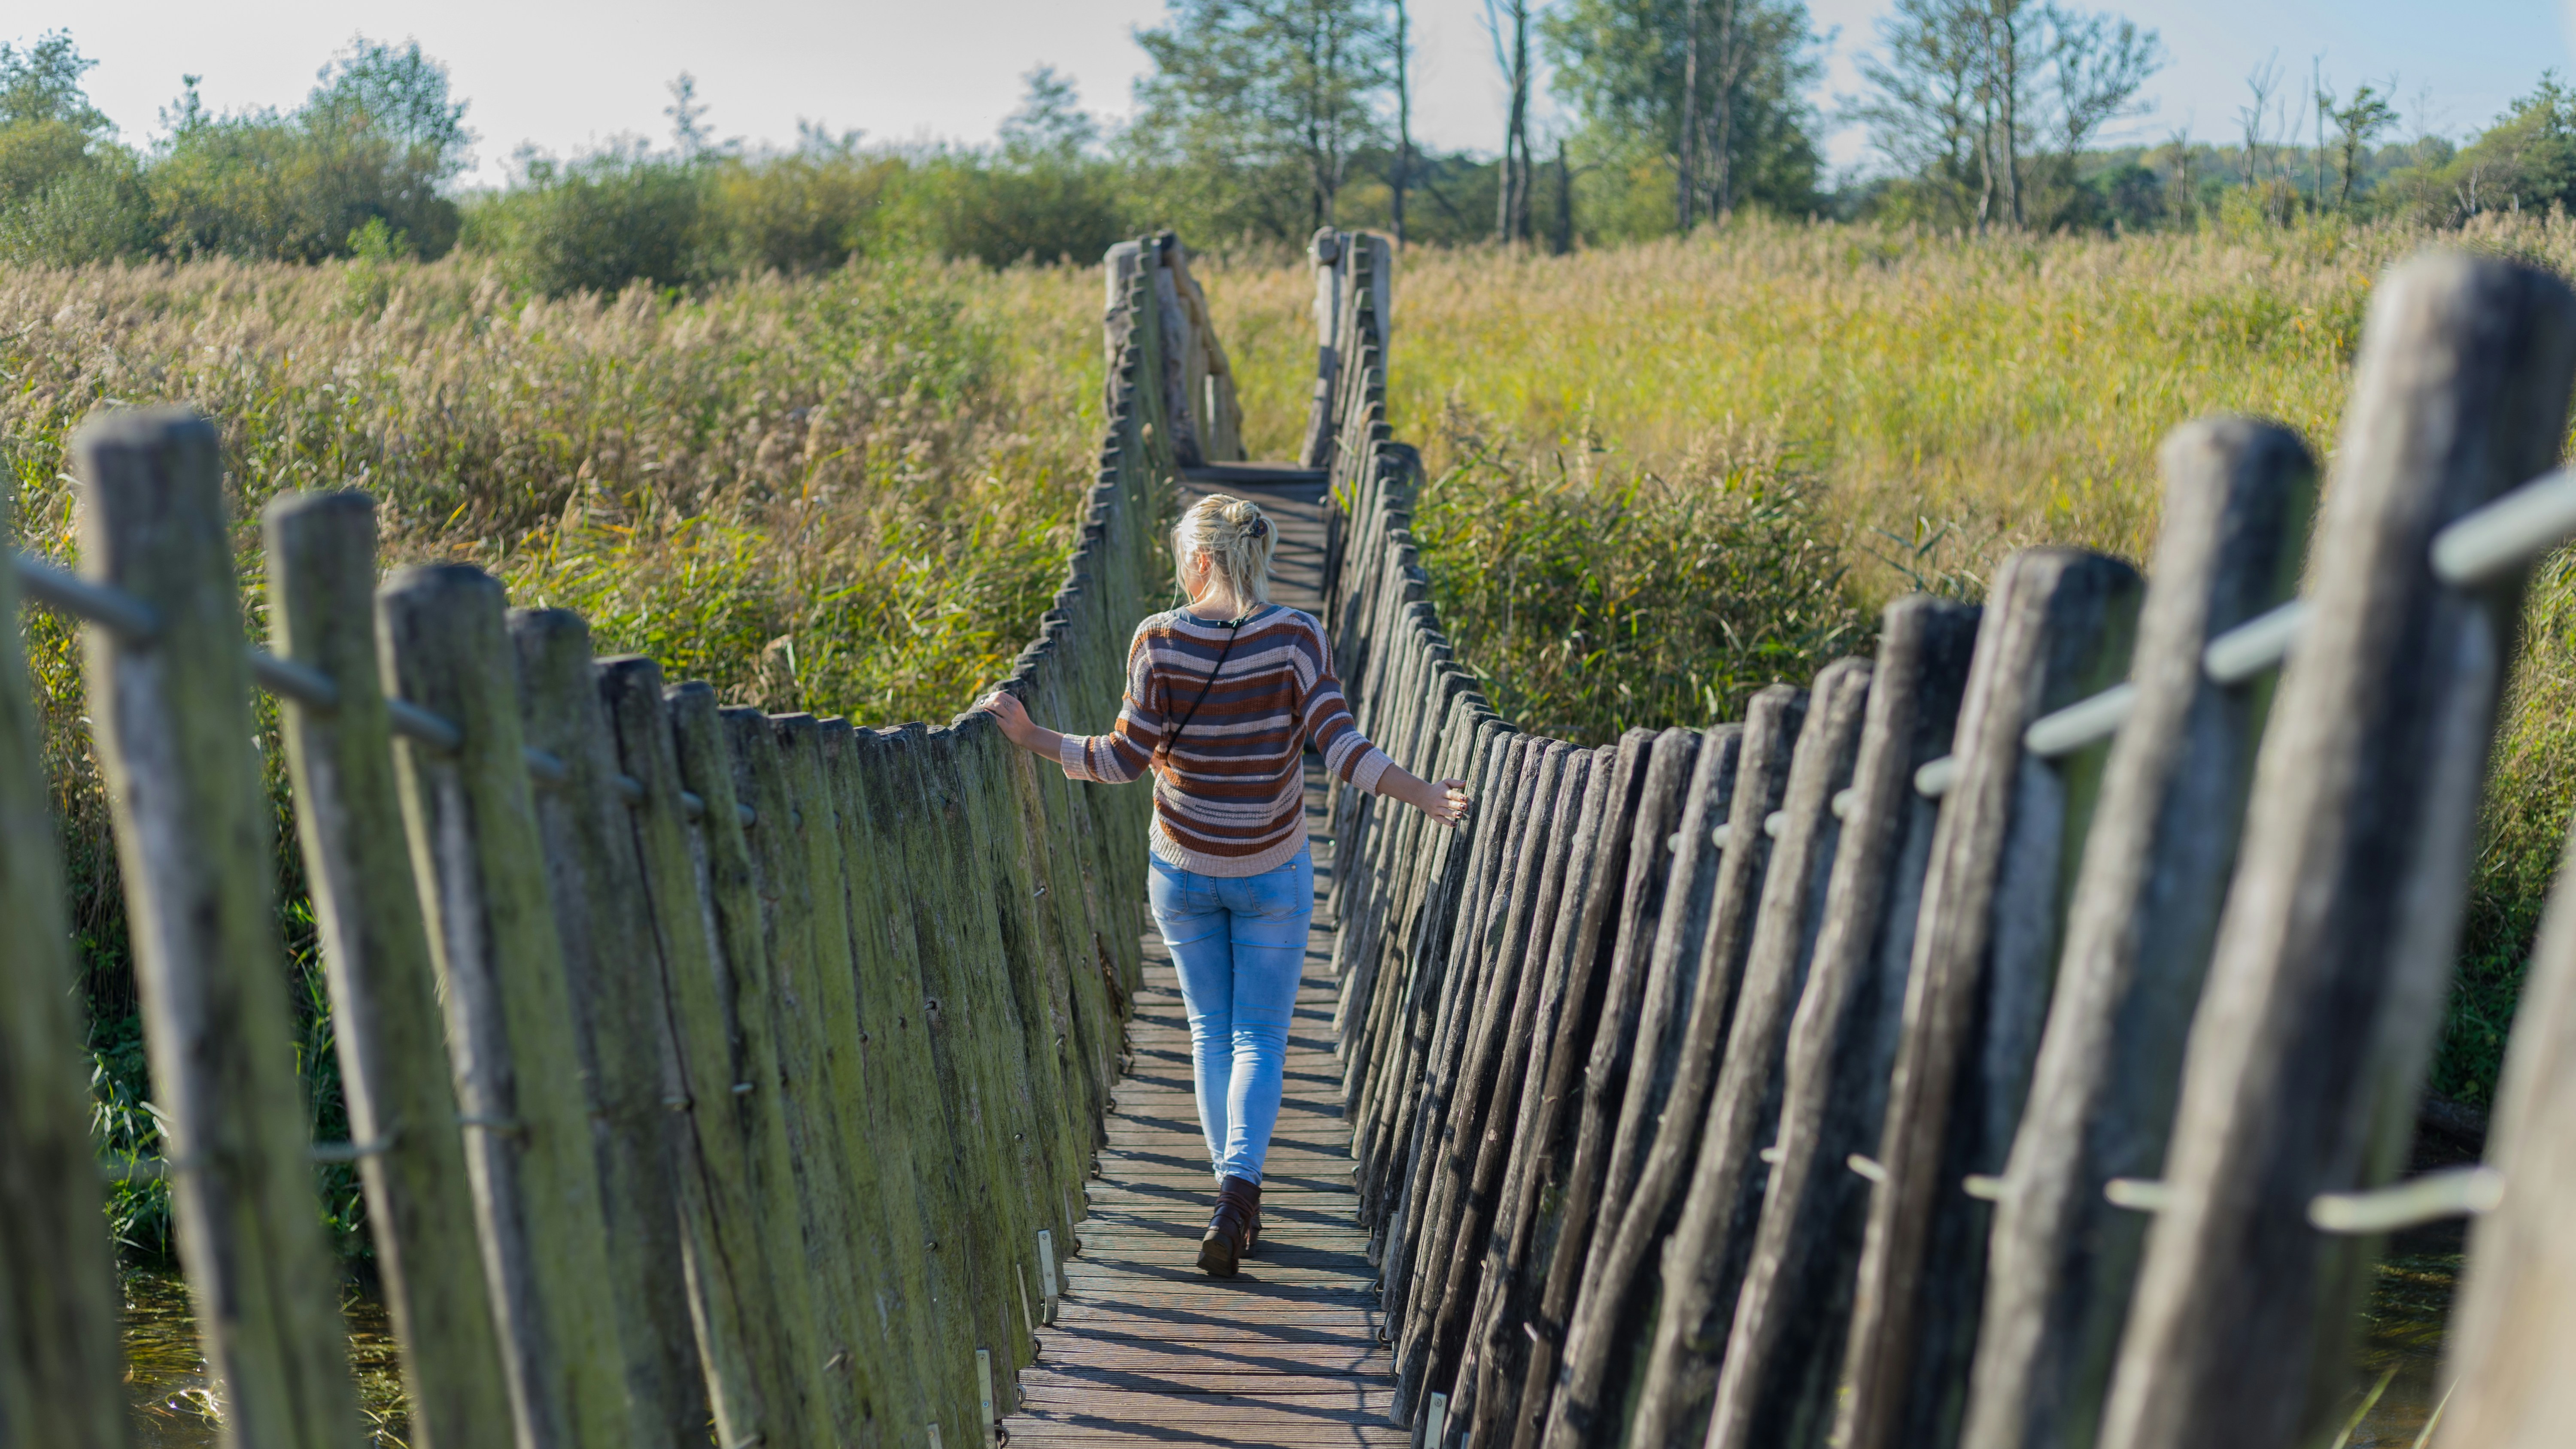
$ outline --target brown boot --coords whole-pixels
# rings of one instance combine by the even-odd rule
[[[1228,1278],[1235,1276],[1240,1257],[1249,1252],[1258,1230],[1258,1185],[1230,1175],[1220,1185],[1217,1203],[1202,1242],[1198,1260],[1199,1267],[1212,1276]]]

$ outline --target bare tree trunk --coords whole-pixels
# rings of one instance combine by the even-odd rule
[[[1504,243],[1527,239],[1529,232],[1529,184],[1531,179],[1527,130],[1528,85],[1528,0],[1511,0],[1508,9],[1512,34],[1502,64],[1510,96],[1505,145],[1500,167],[1497,207],[1497,238]]]
[[[1695,221],[1698,120],[1699,0],[1686,0],[1684,11],[1684,54],[1681,117],[1678,144],[1679,156],[1676,177],[1677,232],[1687,236]]]
[[[1735,26],[1740,0],[1724,0],[1718,40],[1719,58],[1718,89],[1712,106],[1716,133],[1712,154],[1714,173],[1713,214],[1722,221],[1731,215],[1733,200],[1732,173],[1734,96],[1742,78],[1742,59]]]
[[[2011,223],[2016,230],[2027,225],[2020,185],[2018,113],[2020,82],[2017,18],[2021,0],[1996,0],[1994,12],[2001,43],[1993,61],[1999,82],[1997,89],[2003,147],[2002,185]]]
[[[1557,142],[1554,166],[1556,183],[1556,211],[1552,250],[1557,256],[1570,253],[1573,237],[1573,208],[1571,192],[1571,173],[1567,155],[1567,142],[1561,135]]]
[[[1391,218],[1394,240],[1400,248],[1405,242],[1405,202],[1412,156],[1410,135],[1409,40],[1409,18],[1406,0],[1393,0],[1395,78],[1399,137],[1396,162],[1391,182]]]

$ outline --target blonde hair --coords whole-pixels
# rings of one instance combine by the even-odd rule
[[[1171,537],[1176,568],[1186,575],[1193,555],[1208,558],[1214,573],[1237,599],[1246,603],[1269,604],[1268,573],[1277,537],[1276,527],[1255,503],[1225,495],[1213,494],[1201,499],[1181,516]]]

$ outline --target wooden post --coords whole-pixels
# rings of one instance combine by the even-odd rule
[[[651,1443],[688,1443],[707,1423],[708,1409],[682,1270],[683,1236],[672,1155],[674,1103],[685,1103],[661,987],[669,964],[659,959],[629,809],[614,786],[613,742],[597,690],[586,624],[567,609],[514,610],[509,617],[527,744],[562,760],[567,777],[536,795],[537,815],[596,1147],[618,1321],[639,1435]]]
[[[1627,839],[1627,821],[1616,817],[1633,804],[1624,787],[1640,778],[1647,733],[1638,730],[1626,746],[1593,750],[1585,767],[1568,775],[1582,780],[1582,796],[1566,836],[1558,900],[1544,947],[1545,972],[1529,1031],[1530,1047],[1504,1180],[1457,1389],[1471,1442],[1484,1444],[1515,1408],[1529,1341],[1523,1332],[1545,1264],[1530,1272],[1533,1255],[1544,1251],[1537,1228],[1564,1162],[1555,1151],[1579,1044],[1590,1037],[1586,1013],[1598,1010],[1596,993],[1602,864]]]
[[[672,1053],[666,1118],[689,1305],[720,1442],[805,1443],[797,1386],[788,1373],[796,1359],[774,1283],[780,1272],[804,1273],[800,1253],[773,1264],[761,1214],[752,1197],[756,1179],[738,1097],[736,1069],[715,940],[713,906],[702,883],[705,852],[685,814],[680,762],[659,668],[649,659],[627,656],[599,660],[595,673],[616,769],[642,786],[642,797],[625,810],[642,879],[643,924],[654,947],[635,967],[661,969],[639,994],[661,1017],[650,1026]]]
[[[2402,1164],[2453,959],[2495,709],[2519,617],[2518,587],[2475,596],[2437,583],[2427,553],[2436,529],[2552,465],[2563,442],[2576,355],[2576,296],[2544,272],[2498,261],[2440,252],[2401,265],[2376,290],[2319,533],[2313,622],[2284,671],[2258,761],[2242,847],[2190,1044],[2166,1175],[2171,1201],[2152,1229],[2102,1428],[2106,1449],[2292,1444],[2323,1434],[2346,1376],[2344,1348],[2373,1247],[2367,1240],[2319,1235],[2307,1217],[2314,1196],[2383,1184]]]
[[[2436,1442],[2450,1449],[2542,1449],[2563,1439],[2567,1425],[2576,1421],[2576,1381],[2566,1371],[2571,1345],[2576,1345],[2576,1242],[2568,1235],[2566,1205],[2576,1188],[2576,1139],[2564,1127],[2576,1110],[2576,852],[2563,854],[2509,1044],[2488,1150],[2488,1164],[2504,1174],[2504,1199],[2471,1229],[2465,1278],[2451,1319],[2444,1374],[2452,1398]]]
[[[101,1211],[84,1069],[76,1044],[82,1039],[58,845],[42,767],[44,734],[25,687],[28,675],[17,626],[19,599],[14,571],[0,565],[0,718],[0,920],[12,923],[0,936],[0,1223],[0,1340],[0,1441],[0,1449],[117,1449],[129,1442],[119,1335],[120,1297]],[[0,495],[0,537],[5,537],[10,499]]]
[[[240,602],[222,497],[221,445],[213,425],[185,408],[114,411],[84,424],[72,442],[82,487],[81,548],[85,577],[131,595],[159,617],[160,633],[147,643],[87,627],[83,657],[96,745],[114,814],[147,1044],[175,1181],[171,1196],[204,1352],[220,1384],[228,1443],[288,1449],[344,1449],[360,1437],[333,1261],[320,1229],[273,904],[271,813],[254,753]]]
[[[2032,548],[2005,561],[1984,619],[1954,747],[1960,773],[1944,798],[1928,871],[1877,1161],[1886,1177],[1872,1198],[1845,1361],[1848,1391],[1837,1412],[1837,1439],[1850,1449],[1936,1449],[1954,1441],[1977,1329],[1991,1204],[1965,1191],[1970,1174],[2000,1175],[2018,1120],[2055,970],[2060,916],[2097,796],[2104,743],[2047,763],[2025,750],[2024,733],[2035,719],[2116,684],[2126,675],[2142,581],[2121,561],[2073,550]]]
[[[1773,1163],[1743,1287],[1737,1296],[1708,1427],[1708,1449],[1819,1449],[1831,1424],[1872,1184],[1845,1164],[1877,1148],[1937,811],[1913,786],[1917,769],[1950,749],[1979,623],[1978,609],[1916,594],[1886,609],[1851,790],[1807,982],[1790,1025]]]
[[[1563,1444],[1595,1433],[1603,1407],[1624,1402],[1630,1357],[1617,1342],[1649,1331],[1639,1291],[1650,1257],[1679,1216],[1677,1194],[1692,1166],[1706,1094],[1736,998],[1773,843],[1765,824],[1779,807],[1790,776],[1793,748],[1810,703],[1804,691],[1778,684],[1755,693],[1744,724],[1710,730],[1690,811],[1684,815],[1633,1050],[1634,1056],[1607,1164],[1601,1210],[1603,1228],[1590,1241],[1582,1291],[1568,1325],[1563,1367],[1550,1415],[1549,1440]]]
[[[1518,1039],[1509,1028],[1536,1005],[1520,988],[1531,963],[1526,944],[1543,883],[1545,854],[1563,770],[1576,749],[1559,741],[1533,741],[1509,832],[1511,863],[1493,899],[1485,904],[1496,918],[1478,964],[1479,980],[1451,1098],[1434,1195],[1423,1218],[1417,1280],[1399,1360],[1398,1409],[1428,1386],[1446,1391],[1481,1255],[1472,1247],[1480,1240],[1494,1174],[1476,1182],[1490,1123],[1509,1121],[1519,1080],[1507,1069]]]
[[[501,584],[468,565],[439,565],[396,573],[377,593],[377,625],[389,692],[454,723],[462,743],[451,755],[406,738],[395,745],[405,822],[418,892],[429,920],[485,1270],[521,1445],[619,1449],[644,1441],[632,1423],[590,1120],[575,1038],[574,1011],[554,924],[527,765]]]
[[[1517,984],[1502,1033],[1499,1059],[1459,1217],[1445,1260],[1435,1259],[1442,1279],[1438,1311],[1430,1328],[1431,1364],[1427,1380],[1452,1384],[1448,1393],[1458,1419],[1470,1417],[1475,1383],[1471,1329],[1493,1286],[1485,1275],[1494,1260],[1489,1243],[1516,1154],[1517,1132],[1527,1106],[1530,1056],[1542,1019],[1552,1028],[1561,1001],[1551,996],[1551,982],[1561,995],[1562,974],[1554,971],[1551,951],[1594,759],[1591,750],[1552,744],[1551,754],[1560,754],[1545,832],[1533,841],[1535,884],[1527,926],[1515,929],[1508,948],[1519,958]]]
[[[781,1363],[755,1371],[773,1375],[781,1397],[769,1401],[797,1445],[826,1446],[831,1400],[820,1369],[834,1353],[815,1301],[818,1287],[804,1244],[804,1213],[789,1125],[791,1115],[780,1055],[777,995],[763,934],[762,891],[719,705],[713,687],[691,681],[666,690],[681,783],[705,805],[696,836],[715,938],[732,1099],[744,1145],[745,1193],[757,1217],[757,1233],[768,1269]]]
[[[1628,1443],[1694,1449],[1705,1436],[1717,1362],[1733,1312],[1769,1172],[1759,1155],[1775,1135],[1782,1088],[1782,1062],[1791,1016],[1805,985],[1841,832],[1830,803],[1851,781],[1867,711],[1872,665],[1846,658],[1817,674],[1779,805],[1781,827],[1760,883],[1760,898],[1733,1016],[1725,1033],[1705,1118],[1694,1112],[1669,1119],[1665,1132],[1687,1131],[1699,1140],[1674,1227],[1660,1254],[1660,1286],[1651,1335],[1626,1337],[1610,1353],[1637,1362],[1608,1382],[1637,1378]],[[1733,818],[1751,827],[1753,811],[1741,808]]]
[[[2076,884],[2059,980],[1992,1232],[1990,1277],[1964,1442],[1979,1449],[2087,1443],[2097,1425],[2149,1218],[2105,1199],[2109,1180],[2159,1178],[2179,1083],[2185,1037],[2227,887],[2272,675],[2225,686],[2210,680],[2202,661],[2209,640],[2294,596],[2315,501],[2315,466],[2288,429],[2241,419],[2213,419],[2177,429],[2162,450],[2167,485],[2163,530],[2142,614],[2132,679],[2138,702],[2110,748],[2100,807]]]
[[[1579,1114],[1547,1276],[1529,1332],[1534,1344],[1519,1394],[1514,1449],[1532,1449],[1548,1425],[1560,1363],[1595,1228],[1599,1225],[1614,1130],[1624,1096],[1653,948],[1684,804],[1685,788],[1704,742],[1697,732],[1670,728],[1654,738],[1625,854],[1624,883],[1615,898],[1616,933],[1596,1027],[1588,1043]]]
[[[384,1294],[403,1357],[411,1437],[426,1449],[508,1444],[514,1431],[490,1296],[482,1274],[455,1268],[479,1260],[476,1221],[427,931],[398,820],[401,806],[373,622],[376,546],[373,500],[361,492],[287,494],[269,505],[264,516],[272,626],[280,654],[332,681],[338,697],[328,710],[281,699],[281,725],[293,778],[295,811],[332,999],[333,1029],[348,1112]]]
[[[763,909],[764,955],[769,967],[768,1014],[764,1026],[775,1046],[802,1228],[799,1239],[810,1278],[823,1357],[796,1370],[807,1387],[809,1426],[841,1440],[856,1441],[869,1409],[857,1359],[868,1343],[859,1315],[865,1278],[853,1255],[865,1246],[842,1145],[848,1138],[839,1119],[842,1104],[830,1092],[819,1006],[813,904],[818,894],[805,833],[828,828],[807,813],[821,809],[790,773],[772,719],[756,709],[734,708],[721,713],[737,798],[751,805],[756,823],[748,835]],[[746,1006],[744,1030],[754,1029]]]

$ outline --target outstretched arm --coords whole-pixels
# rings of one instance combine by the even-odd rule
[[[1437,782],[1427,781],[1390,763],[1375,786],[1378,793],[1398,799],[1421,810],[1435,822],[1445,827],[1454,827],[1462,821],[1469,807],[1466,780],[1446,779]]]
[[[1051,761],[1060,759],[1064,736],[1059,732],[1038,725],[1031,719],[1020,699],[1006,691],[997,691],[978,703],[976,708],[994,716],[1005,738],[1018,747]]]

